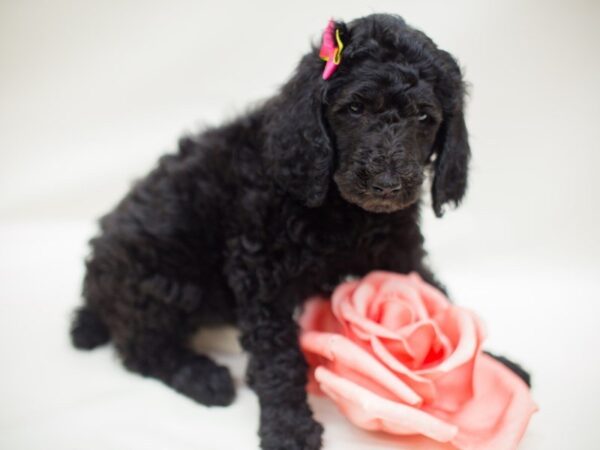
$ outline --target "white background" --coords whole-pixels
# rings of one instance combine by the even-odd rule
[[[458,58],[471,85],[467,120],[474,154],[468,197],[462,207],[438,221],[428,209],[423,218],[432,264],[457,301],[477,311],[488,325],[488,347],[520,362],[533,372],[534,395],[540,407],[522,443],[521,449],[588,449],[600,447],[600,356],[600,257],[599,221],[600,113],[600,4],[594,0],[416,1],[249,2],[55,1],[1,0],[0,5],[0,393],[0,449],[255,449],[258,406],[252,393],[241,385],[235,405],[227,409],[209,409],[192,403],[154,381],[131,375],[121,368],[108,347],[87,354],[72,350],[67,339],[69,313],[78,302],[85,242],[95,231],[94,221],[122,196],[134,178],[145,175],[160,154],[172,150],[180,134],[243,112],[252,103],[273,93],[292,71],[298,59],[332,16],[347,20],[373,12],[398,12]],[[352,429],[328,402],[314,400],[316,414],[326,427],[326,449],[370,449],[411,448],[409,444]],[[220,352],[217,357],[232,365],[241,384],[244,357]]]

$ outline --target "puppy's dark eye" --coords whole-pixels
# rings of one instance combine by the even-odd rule
[[[419,122],[426,122],[428,121],[430,117],[429,115],[425,113],[422,113],[418,115],[418,118]]]
[[[362,103],[356,102],[352,102],[348,107],[348,109],[351,113],[356,115],[361,114],[364,110],[364,106]]]

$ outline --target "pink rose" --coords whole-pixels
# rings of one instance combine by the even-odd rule
[[[370,430],[379,430],[401,435],[419,434],[464,450],[507,450],[516,448],[536,407],[524,382],[503,365],[480,351],[485,333],[479,319],[468,310],[452,305],[440,291],[425,282],[415,273],[405,275],[383,272],[373,272],[361,280],[349,281],[337,287],[330,301],[320,298],[309,299],[300,322],[302,330],[300,343],[311,368],[309,390],[328,395],[354,425]]]

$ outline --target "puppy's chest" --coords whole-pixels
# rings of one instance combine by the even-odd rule
[[[310,261],[309,265],[324,272],[356,273],[373,264],[389,243],[393,232],[393,224],[389,221],[340,214],[336,215],[320,217],[292,217],[286,224],[286,235],[293,244],[291,251],[301,258]]]

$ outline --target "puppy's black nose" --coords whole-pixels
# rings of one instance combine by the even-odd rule
[[[374,177],[371,183],[371,192],[376,195],[386,195],[395,194],[399,192],[402,188],[400,181],[386,174],[382,174]]]

